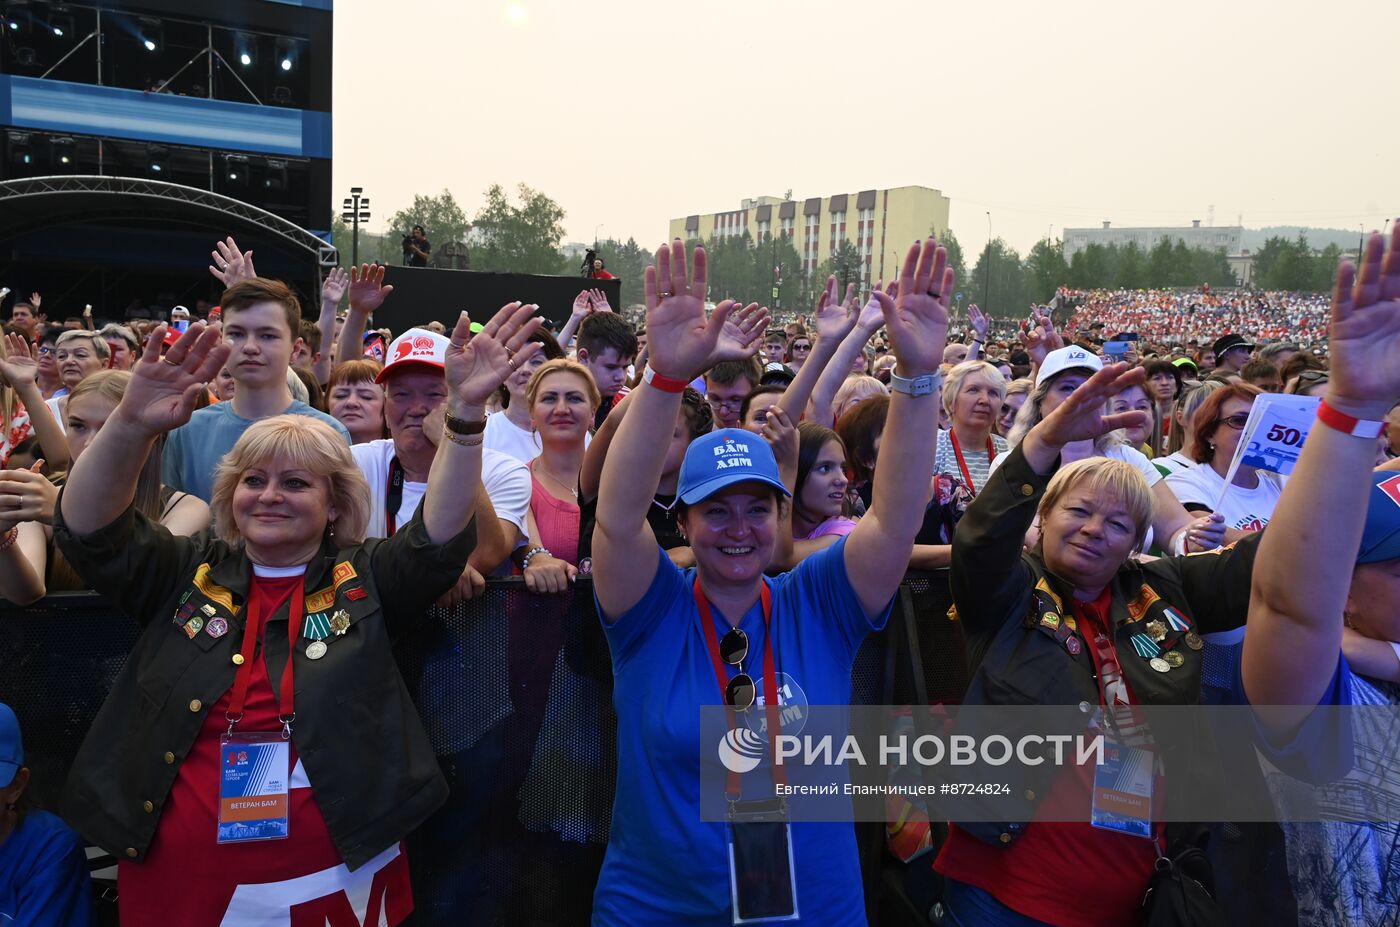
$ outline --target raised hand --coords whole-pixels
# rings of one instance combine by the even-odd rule
[[[232,236],[228,236],[225,240],[216,243],[216,250],[210,253],[213,263],[209,267],[210,273],[227,287],[241,280],[253,278],[257,276],[253,263],[252,250],[241,252]]]
[[[591,298],[593,312],[614,312],[603,290],[599,289],[593,289],[588,291]]]
[[[337,306],[344,296],[349,284],[349,276],[345,270],[339,267],[335,267],[327,275],[322,285],[321,292],[322,303]]]
[[[580,318],[589,314],[593,311],[592,300],[592,295],[594,291],[585,289],[581,291],[575,298],[572,307],[572,315]]]
[[[1023,322],[1019,334],[1019,339],[1033,362],[1037,367],[1042,364],[1048,353],[1065,346],[1064,340],[1055,329],[1051,318],[1047,315],[1037,315],[1035,320],[1037,324],[1033,329]]]
[[[1338,269],[1332,302],[1329,340],[1330,366],[1326,402],[1351,415],[1372,420],[1383,419],[1400,394],[1400,304],[1400,222],[1396,223],[1388,245],[1382,235],[1373,232],[1366,244],[1359,269],[1350,262],[1343,262]]]
[[[860,312],[857,325],[863,330],[873,333],[883,324],[884,318],[880,303],[875,294],[879,292],[887,292],[893,298],[894,293],[897,289],[897,285],[892,283],[890,290],[886,291],[882,286],[882,282],[878,280],[868,300]]]
[[[445,355],[445,374],[449,388],[461,403],[470,407],[482,407],[502,383],[543,346],[537,342],[528,341],[529,336],[542,327],[544,320],[535,315],[538,306],[514,302],[506,305],[475,334],[470,331],[470,320],[466,312],[462,313],[450,336],[450,342]]]
[[[736,304],[732,301],[725,301],[730,307],[713,354],[713,363],[728,360],[740,360],[752,357],[761,349],[763,335],[769,322],[768,309],[753,303],[738,309],[731,308]]]
[[[911,246],[902,267],[895,296],[877,291],[873,294],[880,303],[892,352],[897,360],[897,372],[902,376],[916,376],[934,372],[938,369],[946,342],[949,314],[948,304],[955,282],[953,268],[947,267],[947,251],[930,238]]]
[[[392,285],[383,285],[385,266],[376,264],[363,264],[358,269],[352,266],[350,270],[349,303],[352,310],[371,313],[377,309],[394,289]]]
[[[167,327],[164,323],[155,326],[147,337],[143,353],[132,369],[132,376],[122,399],[111,417],[136,426],[151,436],[165,432],[188,422],[199,394],[224,366],[231,352],[231,347],[223,342],[219,325],[196,321],[162,356],[161,351]]]
[[[1093,439],[1120,428],[1145,427],[1151,423],[1150,413],[1143,411],[1132,411],[1116,414],[1104,414],[1108,401],[1124,389],[1145,382],[1145,368],[1131,368],[1125,363],[1113,363],[1105,366],[1082,384],[1052,412],[1033,428],[1031,432],[1041,444],[1058,449],[1071,442]]]
[[[990,325],[990,319],[980,309],[976,304],[969,304],[968,310],[970,324],[978,340],[985,344]]]
[[[787,414],[780,406],[774,405],[767,411],[765,421],[759,432],[772,448],[782,478],[790,492],[795,490],[800,442],[797,429]]]
[[[831,275],[820,295],[814,313],[814,325],[818,339],[828,341],[829,344],[839,344],[856,326],[858,318],[855,308],[854,294],[855,290],[854,284],[847,284],[844,301],[840,297],[839,285],[836,276]]]
[[[700,375],[717,361],[716,353],[729,313],[736,303],[728,300],[721,302],[707,320],[704,304],[707,287],[707,256],[702,246],[694,249],[694,278],[688,272],[684,243],[676,238],[671,244],[660,246],[655,257],[655,263],[647,268],[644,275],[644,291],[650,365],[655,372],[667,377],[689,381]],[[741,331],[731,330],[727,339],[729,349],[742,342]]]
[[[0,374],[8,384],[15,388],[19,388],[28,383],[32,383],[38,376],[37,346],[31,344],[21,335],[12,333],[5,336],[3,343],[4,350],[0,354]]]
[[[42,303],[40,292],[35,291],[31,293],[30,299],[30,303],[37,314],[41,307]]]

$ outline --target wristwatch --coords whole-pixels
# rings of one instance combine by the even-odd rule
[[[941,385],[941,373],[927,374],[911,378],[899,377],[891,368],[889,385],[892,392],[898,392],[917,397],[937,393]]]

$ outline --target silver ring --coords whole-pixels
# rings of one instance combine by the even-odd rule
[[[165,363],[175,367],[181,367],[183,362],[172,360],[170,357],[166,356],[161,359]]]

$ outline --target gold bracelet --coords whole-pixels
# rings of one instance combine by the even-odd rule
[[[455,444],[466,447],[480,446],[483,442],[484,438],[484,434],[479,434],[468,436],[461,436],[450,430],[444,429],[443,435],[450,441]]]

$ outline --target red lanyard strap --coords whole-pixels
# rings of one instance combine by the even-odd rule
[[[281,605],[280,600],[266,611],[250,608],[240,651],[242,658],[232,691],[226,717],[229,722],[228,734],[232,734],[235,724],[241,720],[251,679],[256,646],[269,615],[275,612]],[[289,649],[280,687],[279,700],[279,720],[283,723],[283,738],[290,738],[291,724],[295,719],[294,707],[294,662],[297,640],[300,635],[304,611],[303,591],[298,587],[291,590],[288,623]]]
[[[775,784],[787,784],[786,770],[776,762],[776,739],[779,733],[780,707],[778,702],[774,651],[772,645],[771,612],[771,592],[767,583],[761,581],[761,599],[765,629],[764,640],[765,648],[763,672],[764,682],[765,711],[767,724],[769,756]],[[710,603],[702,591],[697,577],[693,587],[693,594],[700,613],[703,632],[711,658],[722,702],[726,707],[729,730],[733,731],[738,727],[734,709],[728,705],[725,693],[730,678],[721,654]],[[740,793],[740,775],[732,770],[728,774],[726,794],[736,798]]]
[[[957,462],[964,480],[970,491],[975,495],[977,491],[964,458],[960,443],[955,431],[950,429],[949,433]],[[986,447],[989,464],[995,456],[993,443],[988,436]]]

